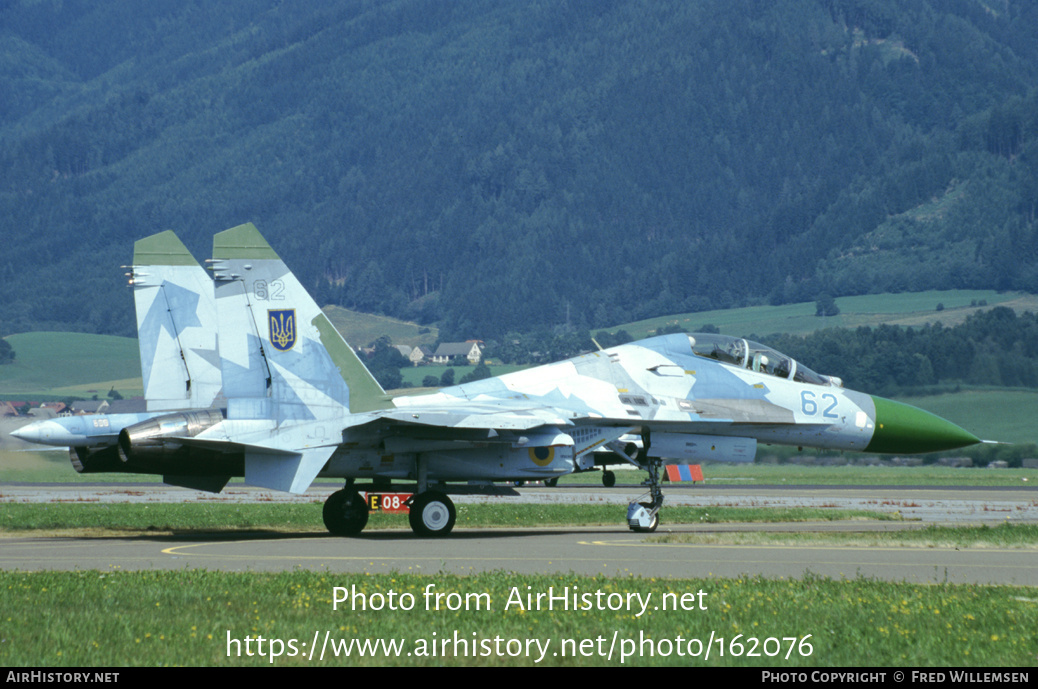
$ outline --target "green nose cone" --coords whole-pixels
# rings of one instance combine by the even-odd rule
[[[953,449],[979,443],[979,439],[971,433],[940,417],[915,407],[879,397],[872,396],[875,406],[875,429],[870,443],[864,450],[868,452],[905,454],[934,452]]]

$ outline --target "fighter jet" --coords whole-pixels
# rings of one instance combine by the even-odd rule
[[[741,338],[712,334],[664,335],[493,378],[414,395],[388,395],[254,226],[248,223],[215,235],[210,279],[171,232],[138,241],[130,277],[134,286],[148,413],[109,419],[103,433],[83,429],[81,420],[51,419],[20,429],[19,437],[36,442],[72,445],[73,465],[80,472],[117,471],[161,474],[166,483],[219,492],[231,477],[244,477],[246,484],[303,494],[317,477],[342,478],[346,484],[323,505],[324,524],[334,534],[355,535],[367,525],[368,506],[359,491],[411,491],[409,524],[418,536],[449,535],[457,515],[450,493],[510,493],[513,481],[556,481],[561,476],[629,463],[646,473],[647,494],[630,502],[626,524],[635,531],[655,531],[664,501],[659,472],[664,463],[753,460],[758,443],[878,453],[921,453],[952,449],[980,442],[973,434],[928,412],[894,401],[845,389],[838,378],[822,375],[767,346]]]

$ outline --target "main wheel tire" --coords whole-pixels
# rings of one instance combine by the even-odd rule
[[[630,530],[641,533],[650,533],[655,532],[660,522],[658,511],[653,517],[652,521],[648,527],[638,527],[632,526]],[[652,504],[643,502],[638,504],[647,509],[651,509]]]
[[[409,519],[410,526],[416,535],[427,537],[440,537],[448,535],[452,530],[456,520],[456,510],[454,504],[447,495],[436,491],[430,491],[417,495],[410,506]]]
[[[334,492],[327,500],[323,507],[323,522],[330,533],[341,536],[352,536],[361,532],[367,524],[369,514],[367,504],[356,491],[345,489]]]
[[[544,482],[546,487],[556,487],[558,483],[558,477],[554,477],[545,480]]]
[[[614,472],[609,470],[603,470],[602,481],[604,487],[613,487],[616,481],[616,477]]]

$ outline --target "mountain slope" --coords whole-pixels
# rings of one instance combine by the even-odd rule
[[[242,0],[215,3],[12,0],[0,5],[0,90],[11,95],[0,108],[0,278],[8,298],[0,302],[0,332],[61,327],[126,335],[133,331],[130,298],[115,270],[129,259],[133,239],[173,228],[200,259],[208,256],[212,233],[245,221],[254,221],[321,301],[428,322],[442,321],[445,337],[487,337],[546,323],[596,327],[655,315],[770,300],[781,302],[903,288],[996,287],[1038,290],[1026,254],[1000,249],[1011,236],[1030,251],[1034,244],[1034,97],[1026,91],[1038,75],[1038,15],[1030,3],[920,0],[741,2],[301,2]],[[948,195],[967,218],[933,228],[910,213]],[[1008,148],[998,137],[1019,131]],[[1002,197],[996,217],[985,211]]]

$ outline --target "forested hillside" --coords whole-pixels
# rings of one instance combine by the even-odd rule
[[[322,302],[441,324],[444,338],[491,337],[559,324],[596,328],[665,313],[881,291],[961,287],[1038,290],[1038,94],[1038,3],[1020,0],[655,0],[651,2],[450,0],[223,0],[219,2],[84,0],[2,0],[0,9],[0,334],[42,328],[133,334],[132,303],[119,268],[130,260],[134,239],[173,228],[200,260],[209,256],[212,233],[252,220]]]
[[[769,344],[818,371],[840,376],[847,387],[890,396],[902,396],[937,390],[945,391],[960,385],[982,385],[1031,388],[1038,387],[1038,316],[1032,313],[1017,315],[1007,307],[996,307],[988,311],[976,313],[957,326],[947,327],[938,323],[918,328],[902,328],[891,326],[823,329],[802,337],[787,335],[774,335],[767,338]]]

